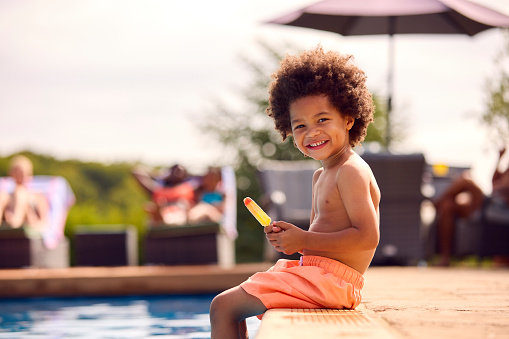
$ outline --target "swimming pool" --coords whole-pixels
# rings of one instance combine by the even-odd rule
[[[214,295],[187,295],[183,296],[165,296],[74,298],[45,298],[0,300],[0,338],[153,338],[210,338],[209,306]],[[260,323],[254,316],[247,321],[250,336],[254,337]]]

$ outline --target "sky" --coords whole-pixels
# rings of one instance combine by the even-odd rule
[[[308,0],[219,0],[212,1],[134,0],[0,0],[0,157],[26,149],[60,158],[102,162],[135,161],[150,165],[170,165],[177,162],[198,169],[217,162],[230,162],[222,155],[220,145],[197,127],[218,100],[233,105],[239,102],[238,89],[248,85],[253,78],[239,59],[241,55],[256,59],[261,56],[256,41],[261,40],[282,48],[290,43],[303,49],[322,44],[324,48],[354,54],[357,65],[367,73],[369,90],[380,95],[387,94],[388,37],[346,37],[322,31],[269,24],[265,22],[315,2]],[[420,35],[395,37],[395,61],[393,102],[395,118],[403,124],[406,138],[393,149],[398,153],[423,152],[428,162],[471,167],[473,176],[487,192],[499,150],[479,120],[486,103],[485,81],[497,72],[493,61],[505,41],[499,30],[489,30],[473,37]],[[476,2],[509,14],[509,0],[476,0]]]

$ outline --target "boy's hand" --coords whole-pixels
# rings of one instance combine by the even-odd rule
[[[282,221],[277,221],[272,223],[272,225],[268,227],[265,227],[266,237],[270,244],[273,245],[277,252],[281,252],[288,255],[298,252],[302,252],[304,248],[305,238],[305,231],[292,224]]]
[[[266,234],[271,233],[277,233],[282,231],[282,229],[278,226],[274,225],[274,221],[271,225],[264,227],[264,231]]]

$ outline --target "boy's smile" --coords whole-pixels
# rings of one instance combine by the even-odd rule
[[[354,119],[349,116],[343,116],[330,102],[327,96],[323,95],[311,95],[296,100],[290,104],[290,114],[292,133],[295,143],[301,152],[317,160],[324,160],[339,153],[349,145],[349,136],[348,132],[353,125]]]
[[[307,147],[314,149],[318,149],[317,148],[322,146],[326,144],[329,141],[319,141],[321,142],[317,142],[309,144]]]

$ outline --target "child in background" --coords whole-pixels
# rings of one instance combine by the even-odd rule
[[[321,161],[323,167],[317,170],[313,177],[312,207],[308,232],[284,221],[276,221],[265,228],[266,238],[275,249],[286,254],[302,253],[301,261],[280,259],[269,271],[257,273],[241,284],[216,296],[211,304],[210,315],[212,330],[212,339],[248,338],[245,320],[249,316],[259,315],[272,308],[321,308],[352,309],[360,304],[364,273],[370,264],[379,240],[379,212],[380,192],[370,167],[351,149],[365,139],[367,126],[373,121],[373,108],[372,98],[366,87],[366,75],[352,63],[352,57],[333,52],[324,52],[321,46],[296,56],[287,56],[273,75],[274,80],[269,87],[269,106],[266,113],[274,119],[276,129],[284,139],[291,134],[297,148],[305,155]]]
[[[5,221],[11,228],[18,228],[25,224],[37,230],[42,231],[47,225],[49,206],[47,201],[43,195],[30,191],[27,186],[31,179],[33,174],[33,167],[31,162],[26,156],[18,155],[11,160],[9,174],[13,179],[15,183],[14,191],[10,194],[6,192],[0,192],[0,221]]]

